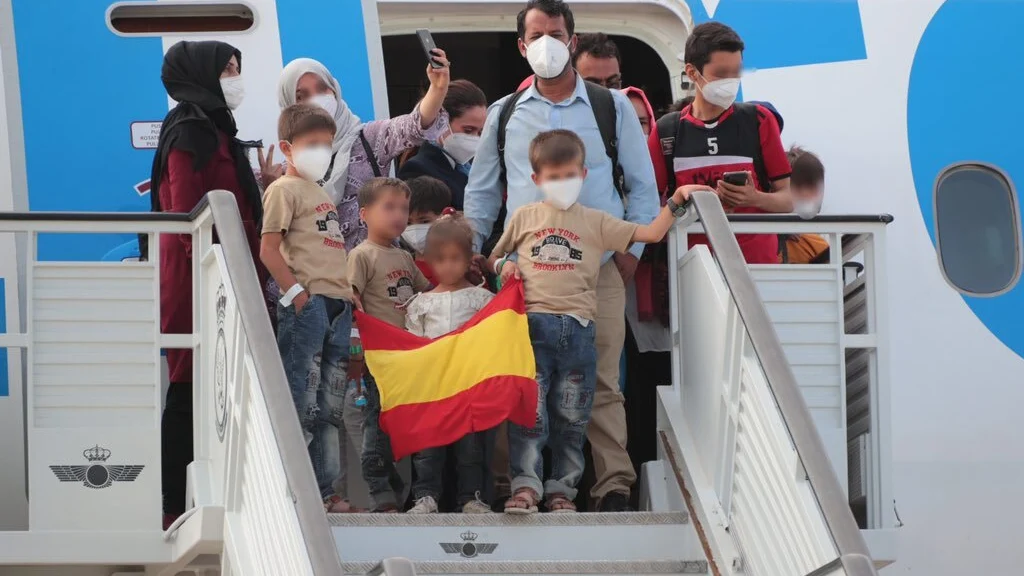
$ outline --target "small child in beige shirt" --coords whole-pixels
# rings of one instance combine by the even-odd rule
[[[332,117],[319,107],[307,104],[296,104],[283,110],[279,119],[280,148],[287,160],[287,173],[270,185],[265,193],[260,258],[284,293],[278,304],[278,343],[290,389],[309,451],[317,481],[328,512],[348,512],[350,506],[332,487],[341,472],[339,437],[349,362],[353,293],[347,277],[347,255],[335,205],[317,181],[326,173],[331,160],[331,148],[336,127]]]
[[[513,495],[505,504],[505,513],[524,514],[535,512],[542,493],[550,512],[575,512],[574,501],[584,466],[583,448],[596,385],[595,317],[597,306],[597,281],[603,255],[608,251],[625,252],[633,242],[659,242],[677,217],[684,213],[683,204],[693,190],[711,190],[705,186],[686,186],[679,188],[651,225],[641,226],[579,204],[577,200],[586,174],[584,144],[574,132],[556,129],[537,135],[529,150],[534,179],[546,200],[523,206],[514,213],[492,253],[492,262],[503,281],[514,275],[523,279],[529,328],[537,366],[537,381],[540,388],[536,425],[531,429],[512,424],[508,427]],[[552,453],[551,474],[542,485],[543,462],[541,452],[546,445]]]
[[[392,178],[374,178],[366,183],[359,191],[360,218],[367,224],[367,239],[352,250],[348,260],[348,277],[364,313],[405,330],[406,306],[414,295],[428,288],[429,283],[414,262],[412,255],[395,244],[407,226],[409,215],[410,189],[403,181]],[[381,410],[380,397],[376,382],[371,373],[366,374],[363,391],[365,395],[362,475],[368,486],[373,512],[397,512],[399,508],[398,496],[404,490],[404,483],[396,470],[389,437],[380,427],[379,420]]]

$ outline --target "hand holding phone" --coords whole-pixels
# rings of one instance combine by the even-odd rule
[[[748,173],[744,171],[736,171],[732,172],[727,172],[723,174],[722,181],[735,186],[743,186],[747,184],[748,180]]]
[[[443,68],[445,66],[436,59],[437,54],[434,52],[438,49],[429,30],[425,29],[417,29],[416,33],[423,48],[425,56],[428,62],[432,68],[437,69]]]

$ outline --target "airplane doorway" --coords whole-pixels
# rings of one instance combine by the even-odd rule
[[[516,34],[512,32],[473,32],[469,33],[434,33],[435,43],[446,51],[452,63],[452,79],[468,79],[477,84],[492,102],[514,91],[522,80],[531,74],[529,66],[516,47]],[[426,90],[425,63],[417,36],[411,34],[382,37],[382,42],[390,112],[392,116],[410,112]],[[644,42],[628,36],[610,35],[620,50],[624,86],[637,86],[644,89],[657,112],[671,104],[672,92],[670,74],[659,55]]]

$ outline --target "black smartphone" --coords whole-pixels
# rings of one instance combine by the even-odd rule
[[[425,29],[417,29],[416,34],[420,41],[427,59],[432,68],[438,69],[444,67],[436,61],[433,52],[437,47],[429,30]]]
[[[736,171],[734,172],[727,172],[723,174],[722,180],[732,185],[739,186],[746,185],[748,176],[746,171]]]

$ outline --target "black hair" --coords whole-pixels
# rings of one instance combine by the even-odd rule
[[[480,106],[487,107],[488,104],[486,96],[482,90],[475,84],[467,80],[461,79],[450,82],[447,94],[443,102],[443,108],[448,112],[450,119],[455,119],[460,117],[472,108]]]
[[[575,23],[572,11],[566,3],[561,0],[529,0],[524,8],[517,14],[517,31],[519,39],[525,39],[525,21],[527,14],[530,10],[537,9],[541,11],[550,17],[563,17],[566,25],[567,32],[570,37],[574,34]]]
[[[615,58],[621,66],[621,60],[618,48],[614,42],[606,34],[598,32],[599,33],[580,34],[578,37],[576,50],[573,56],[573,67],[582,55],[586,54],[594,58],[604,59]]]
[[[659,116],[675,112],[681,112],[685,107],[689,105],[693,102],[694,98],[693,96],[687,96],[675,101],[663,110],[659,115]]]
[[[448,186],[440,180],[429,176],[421,176],[410,179],[406,182],[410,190],[410,213],[423,212],[430,212],[439,215],[450,205],[452,195]]]
[[[686,64],[691,64],[702,74],[705,66],[710,60],[714,52],[742,53],[745,47],[741,38],[732,28],[719,22],[707,22],[694,28],[686,42],[684,60]]]

